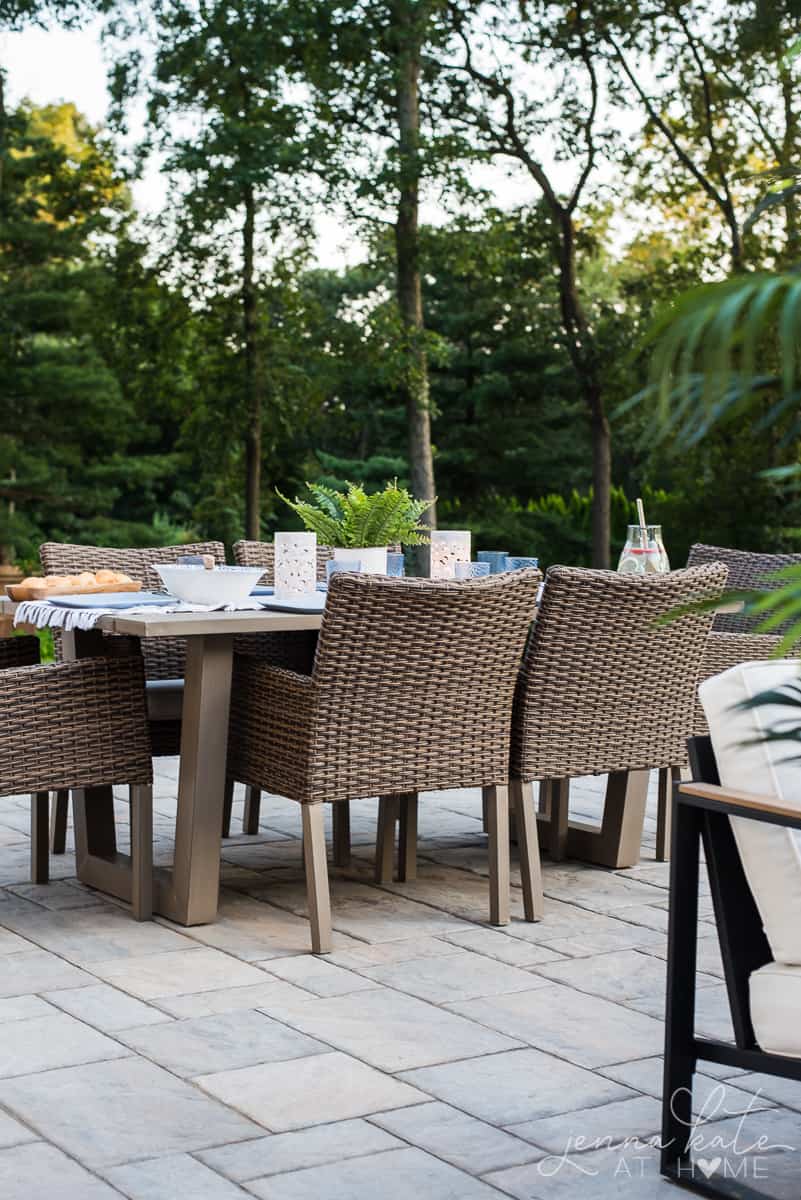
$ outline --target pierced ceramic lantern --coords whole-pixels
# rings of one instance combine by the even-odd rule
[[[274,542],[275,553],[274,570],[275,594],[277,598],[301,595],[316,591],[317,573],[317,540],[315,532],[276,532]]]
[[[471,554],[471,534],[469,530],[434,530],[431,536],[430,559],[430,575],[432,579],[453,579],[455,575],[455,567],[457,563],[469,563]]]

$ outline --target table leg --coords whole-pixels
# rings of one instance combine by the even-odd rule
[[[116,838],[113,791],[111,787],[96,787],[85,792],[77,791],[73,793],[73,817],[76,857],[79,880],[81,877],[81,864],[90,855],[113,856],[116,852]],[[64,660],[104,656],[103,633],[97,630],[76,630],[62,633],[62,652]]]
[[[192,925],[213,922],[217,914],[220,866],[220,834],[223,816],[233,645],[233,636],[193,636],[188,640],[183,708],[174,865],[171,885],[163,890],[158,902],[159,911],[181,924]]]

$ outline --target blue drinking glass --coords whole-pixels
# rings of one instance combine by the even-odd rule
[[[326,564],[326,573],[327,579],[330,579],[331,575],[337,573],[342,572],[361,573],[361,560],[358,559],[348,560],[341,559],[337,560],[330,559]]]
[[[461,563],[457,562],[454,567],[455,574],[455,578],[460,580],[485,577],[490,574],[490,562],[479,561],[475,562]]]
[[[530,556],[507,556],[505,570],[511,571],[529,568],[538,568],[538,558]]]
[[[387,557],[387,575],[391,577],[405,577],[405,558],[404,553],[388,552]]]
[[[489,563],[490,567],[490,574],[494,574],[503,573],[506,569],[506,561],[508,557],[508,551],[492,550],[494,551],[479,551],[477,554],[477,561]]]

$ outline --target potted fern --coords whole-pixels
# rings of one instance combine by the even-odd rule
[[[348,483],[344,493],[317,483],[306,483],[313,500],[290,500],[278,493],[301,519],[308,530],[316,533],[319,544],[333,546],[335,559],[352,559],[357,548],[363,573],[387,574],[387,548],[394,544],[419,545],[428,544],[428,527],[420,524],[420,519],[432,502],[417,500],[395,480],[387,483],[382,491],[368,494],[360,484]]]

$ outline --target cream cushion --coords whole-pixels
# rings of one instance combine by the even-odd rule
[[[750,979],[750,1005],[751,1017],[757,1041],[763,1051],[793,1057],[801,1057],[801,967],[773,962],[753,972]]]
[[[801,663],[797,658],[743,663],[701,683],[698,694],[705,713],[722,786],[732,789],[778,798],[801,813],[801,762],[789,760],[799,752],[797,743],[758,741],[771,727],[801,720],[801,711],[774,704],[744,711],[736,705],[760,693],[800,679]],[[776,964],[801,964],[801,832],[738,817],[730,819],[741,859]]]

